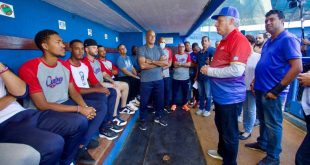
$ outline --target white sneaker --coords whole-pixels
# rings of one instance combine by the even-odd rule
[[[196,111],[196,115],[202,115],[203,114],[203,110],[199,109]]]
[[[140,105],[140,103],[139,103],[134,100],[133,100],[129,102],[129,104],[133,104],[134,106],[139,107]]]
[[[202,115],[205,117],[211,116],[210,115],[211,113],[209,111],[205,111]]]
[[[239,116],[238,117],[238,122],[241,123],[243,122],[243,119],[241,115]]]
[[[129,106],[128,108],[126,105],[126,107],[122,109],[119,113],[122,114],[129,114],[130,115],[135,113],[135,111],[131,110]]]
[[[134,104],[130,102],[130,103],[126,105],[132,110],[135,111],[137,111],[139,108],[134,105]]]
[[[218,159],[223,160],[222,156],[219,155],[217,151],[218,150],[208,150],[208,155],[216,159]]]
[[[140,105],[140,101],[136,98],[130,101],[131,102],[135,105],[138,106]]]

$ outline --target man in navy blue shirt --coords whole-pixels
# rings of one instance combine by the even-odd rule
[[[199,47],[198,43],[193,43],[192,46],[192,52],[190,54],[191,62],[191,66],[189,71],[190,75],[190,90],[188,94],[188,99],[190,99],[189,104],[190,105],[191,105],[195,108],[197,105],[198,99],[199,101],[198,89],[194,88],[193,85],[195,82],[197,78],[197,61],[198,55],[200,51],[200,47]],[[191,90],[193,94],[192,94],[193,96],[191,97]]]
[[[257,65],[255,72],[255,80],[254,87],[256,96],[257,114],[261,123],[260,128],[260,135],[255,143],[246,144],[245,146],[251,148],[251,149],[262,150],[266,152],[268,155],[257,164],[262,165],[280,165],[279,156],[281,150],[282,128],[282,123],[283,119],[281,106],[286,94],[285,90],[290,83],[302,70],[301,54],[300,43],[295,36],[284,29],[284,22],[285,18],[283,12],[278,10],[271,10],[265,14],[265,25],[266,31],[271,34],[271,38],[267,40],[262,49],[261,58]]]
[[[196,113],[198,115],[202,115],[206,117],[210,115],[211,103],[211,91],[209,78],[208,76],[203,74],[200,72],[197,73],[198,88],[199,92],[199,108]],[[198,54],[197,60],[198,64],[198,71],[205,65],[209,65],[214,54],[214,50],[210,46],[211,43],[209,37],[205,36],[203,36],[201,42],[203,48],[202,49]]]

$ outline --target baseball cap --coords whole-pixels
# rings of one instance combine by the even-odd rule
[[[214,15],[210,18],[215,20],[220,16],[230,16],[236,18],[240,19],[239,18],[239,14],[238,10],[234,7],[229,6],[227,7],[223,7],[219,13],[220,14]]]
[[[84,47],[91,46],[97,46],[98,45],[96,41],[92,39],[86,39],[84,42]]]

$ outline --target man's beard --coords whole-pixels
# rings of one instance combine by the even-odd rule
[[[262,47],[263,43],[264,42],[260,43],[256,43],[255,45],[259,47]]]
[[[94,57],[96,57],[97,54],[95,53],[91,53],[93,52],[90,53],[88,54]]]

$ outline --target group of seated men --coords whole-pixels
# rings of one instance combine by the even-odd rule
[[[23,165],[29,162],[49,165],[60,164],[68,165],[76,162],[86,164],[93,164],[96,162],[88,152],[88,150],[99,146],[98,136],[110,140],[117,138],[119,133],[124,129],[121,127],[128,123],[120,117],[120,113],[131,114],[138,110],[139,102],[135,94],[127,99],[129,92],[129,86],[126,82],[113,80],[114,75],[118,72],[111,62],[107,61],[105,57],[106,53],[104,47],[97,45],[96,41],[92,39],[88,39],[83,42],[79,40],[72,40],[69,45],[71,52],[71,57],[65,61],[58,59],[65,56],[65,46],[61,38],[58,33],[52,30],[42,30],[36,34],[34,41],[37,47],[42,51],[43,55],[40,57],[32,59],[23,64],[18,71],[19,77],[12,72],[4,65],[0,63],[0,145],[14,146],[9,148],[13,151],[33,151],[32,160],[24,160]],[[23,99],[23,106],[16,101],[18,99]],[[21,145],[16,147],[14,143],[25,144],[26,146]],[[98,46],[100,59],[96,58],[98,53]],[[1,158],[6,154],[1,154]],[[12,159],[18,159],[13,156]],[[5,150],[1,152],[9,152]]]

